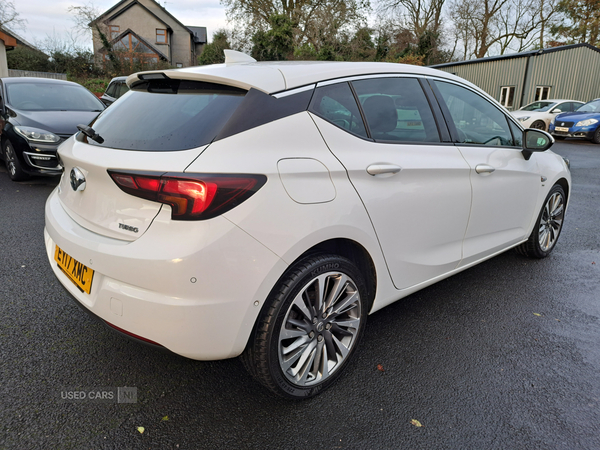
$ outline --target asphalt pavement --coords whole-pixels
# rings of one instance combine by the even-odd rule
[[[90,318],[67,296],[50,270],[43,244],[44,202],[58,180],[41,178],[14,184],[0,168],[0,449],[474,449],[600,449],[600,145],[570,140],[556,143],[552,150],[570,159],[573,177],[572,198],[561,238],[549,259],[531,260],[510,251],[415,294],[370,316],[362,343],[349,369],[332,388],[312,400],[297,403],[275,398],[249,377],[237,359],[212,362],[193,361],[127,340]]]

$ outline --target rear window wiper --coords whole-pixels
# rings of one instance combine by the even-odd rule
[[[77,127],[81,132],[91,139],[101,144],[104,142],[104,139],[91,127],[82,124],[78,124]]]

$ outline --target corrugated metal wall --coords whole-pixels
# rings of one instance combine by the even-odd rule
[[[535,91],[535,86],[551,86],[550,98],[557,98],[572,99],[587,102],[596,98],[600,97],[600,53],[586,47],[579,47],[572,49],[539,55],[532,57],[525,97],[524,104],[534,101]]]
[[[480,62],[440,68],[440,70],[455,74],[475,84],[499,101],[502,86],[515,86],[514,106],[517,106],[521,98],[525,67],[527,58],[514,58],[512,59]]]
[[[491,61],[483,61],[453,66],[440,67],[439,70],[455,74],[475,84],[499,101],[502,86],[515,86],[515,93],[514,110],[535,100],[535,86],[551,86],[550,98],[559,98],[579,100],[586,102],[600,97],[600,53],[587,47],[578,47],[555,52]],[[525,72],[528,61],[527,80],[525,80]],[[523,86],[525,94],[522,98]]]

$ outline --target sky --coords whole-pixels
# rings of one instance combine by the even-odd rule
[[[27,20],[25,31],[18,29],[13,30],[32,45],[43,41],[49,36],[55,36],[67,40],[74,26],[72,16],[68,11],[69,6],[85,6],[89,4],[88,0],[83,1],[73,0],[13,0],[13,4],[20,17]],[[166,0],[159,2],[166,10],[186,26],[206,26],[209,43],[212,39],[212,35],[216,30],[227,27],[225,12],[218,0]],[[94,0],[92,4],[103,12],[115,5],[120,0]],[[78,44],[92,48],[91,39],[82,38]]]

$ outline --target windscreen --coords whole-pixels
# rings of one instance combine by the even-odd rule
[[[595,100],[586,104],[585,104],[578,109],[577,108],[577,112],[600,112],[600,100]]]
[[[81,86],[76,85],[27,82],[28,83],[7,83],[6,86],[8,103],[16,109],[27,111],[100,111],[104,109],[104,105],[90,92]]]
[[[526,111],[534,111],[543,112],[548,110],[552,107],[556,105],[556,102],[549,102],[539,101],[530,104],[522,108],[521,109],[521,110]]]
[[[129,92],[103,112],[91,126],[104,140],[102,144],[89,139],[88,143],[98,146],[129,150],[152,151],[172,151],[190,149],[210,143],[229,119],[242,101],[247,91],[233,87],[211,83],[183,80],[162,79],[145,81],[136,83]]]

